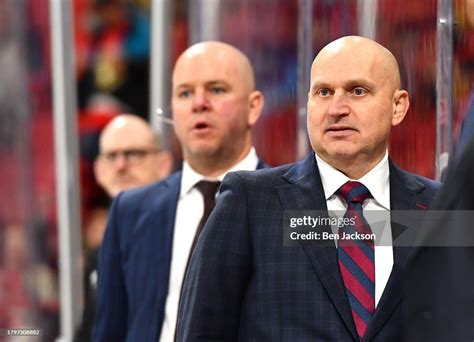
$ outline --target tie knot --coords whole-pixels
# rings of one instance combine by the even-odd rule
[[[340,196],[345,200],[347,204],[352,203],[358,203],[362,204],[365,200],[372,197],[370,192],[362,183],[355,181],[348,181],[338,189],[336,193]]]
[[[203,180],[199,182],[194,186],[203,194],[204,199],[214,199],[221,182],[219,181],[209,181]]]

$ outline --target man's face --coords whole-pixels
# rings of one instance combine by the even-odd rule
[[[153,182],[164,176],[165,169],[169,166],[162,165],[161,158],[163,152],[159,152],[151,137],[145,132],[138,130],[124,128],[108,132],[101,140],[101,152],[95,164],[95,172],[97,181],[107,192],[111,197],[115,197],[119,192],[148,184]]]
[[[388,144],[388,138],[392,123],[392,116],[394,109],[394,91],[393,82],[386,77],[386,71],[376,57],[365,54],[360,49],[348,52],[328,53],[315,61],[313,65],[311,77],[311,86],[307,102],[308,116],[307,121],[310,140],[313,148],[323,159],[333,165],[337,160],[370,162],[382,159]]]
[[[172,105],[175,124],[175,131],[182,145],[185,159],[223,157],[227,156],[232,158],[242,150],[246,144],[250,144],[250,127],[253,123],[249,115],[249,96],[251,92],[244,80],[240,67],[233,56],[218,52],[214,53],[199,53],[190,55],[178,61],[173,74]]]

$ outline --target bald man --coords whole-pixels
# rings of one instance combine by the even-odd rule
[[[161,143],[158,136],[145,120],[135,115],[124,114],[116,117],[108,123],[101,133],[99,144],[100,153],[94,165],[95,176],[98,183],[108,194],[112,198],[116,197],[119,192],[133,188],[146,185],[169,175],[172,168],[172,159],[169,152],[162,150]]]
[[[99,141],[99,154],[94,164],[94,170],[96,181],[107,193],[111,199],[115,198],[120,192],[147,185],[166,177],[172,172],[172,157],[170,153],[162,149],[161,142],[158,136],[144,119],[132,114],[121,114],[112,119],[102,130]],[[86,238],[88,246],[92,248],[87,255],[84,273],[84,309],[81,324],[76,332],[74,341],[90,341],[93,321],[95,313],[96,300],[97,273],[99,249],[104,233],[107,210],[103,208],[97,208],[91,213]]]
[[[399,169],[388,157],[389,134],[392,127],[401,123],[409,107],[408,93],[401,88],[398,66],[394,56],[384,47],[366,38],[351,36],[338,39],[322,49],[313,61],[307,107],[307,122],[309,138],[314,151],[303,161],[285,166],[250,173],[240,172],[229,174],[222,184],[219,199],[196,246],[183,289],[178,322],[178,341],[383,341],[399,341],[401,290],[399,286],[407,250],[397,247],[374,245],[374,233],[364,215],[366,211],[411,210],[428,208],[438,186],[434,182]],[[318,210],[314,215],[344,223],[333,227],[318,224],[291,230],[288,223],[303,210]],[[388,220],[382,231],[390,243],[395,229]]]
[[[260,116],[265,101],[261,92],[255,89],[253,70],[248,58],[240,51],[229,45],[218,42],[202,42],[189,47],[177,60],[172,77],[172,108],[175,132],[182,146],[184,160],[182,169],[165,180],[141,189],[120,194],[113,203],[107,226],[101,254],[98,288],[98,307],[93,336],[93,341],[155,341],[170,342],[174,340],[178,306],[183,279],[186,272],[189,256],[213,205],[220,182],[229,171],[254,170],[263,166],[252,145],[251,130]]]

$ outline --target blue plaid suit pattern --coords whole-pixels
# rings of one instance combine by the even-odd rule
[[[216,206],[198,241],[185,282],[179,310],[177,341],[357,341],[358,337],[354,326],[337,262],[337,255],[335,246],[319,246],[309,245],[283,246],[283,210],[327,210],[321,182],[313,153],[305,161],[287,166],[249,173],[241,172],[230,174],[224,179]],[[396,273],[387,291],[394,291],[393,298],[384,299],[386,312],[381,312],[367,336],[375,341],[387,341],[396,340],[400,334],[398,305],[400,298],[395,285],[398,280]],[[401,196],[398,206],[414,208],[416,199],[430,200],[434,195],[434,183],[404,172],[391,165],[394,183],[402,191],[392,191],[397,196]],[[396,258],[402,260],[404,252],[397,253]]]

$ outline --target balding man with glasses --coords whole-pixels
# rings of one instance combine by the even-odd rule
[[[147,122],[138,116],[129,114],[125,114],[115,117],[102,131],[99,144],[100,152],[94,166],[95,176],[98,182],[112,198],[122,191],[149,184],[170,174],[172,167],[172,161],[171,154],[167,151],[162,150],[160,139]]]
[[[168,176],[171,171],[173,163],[171,153],[162,149],[160,138],[145,120],[133,114],[122,114],[111,120],[104,128],[101,133],[99,143],[99,154],[94,164],[94,172],[97,183],[104,189],[111,199],[115,198],[120,192],[147,185]],[[87,254],[84,272],[84,299],[85,305],[81,324],[76,333],[74,342],[90,341],[93,321],[95,313],[96,301],[97,271],[99,247],[94,247]],[[103,232],[99,232],[101,241]]]

